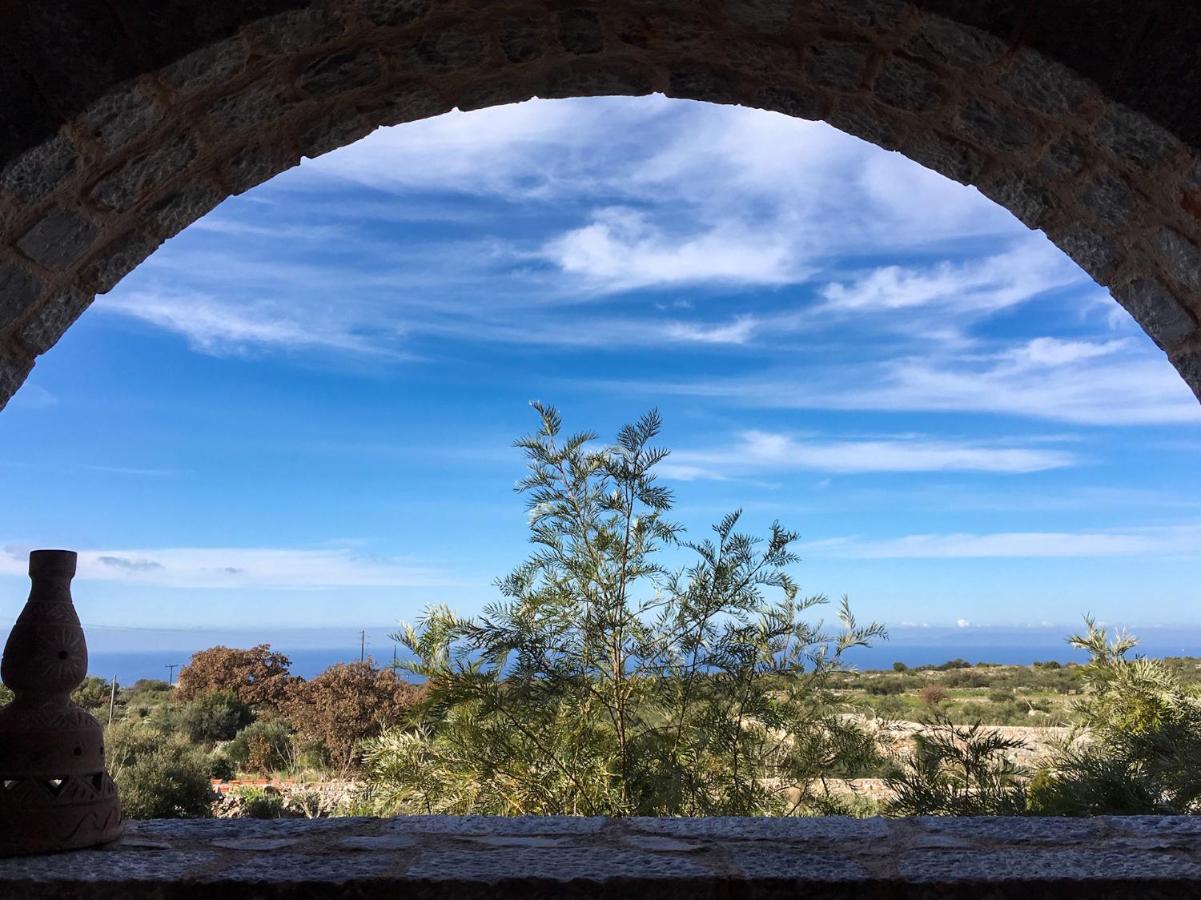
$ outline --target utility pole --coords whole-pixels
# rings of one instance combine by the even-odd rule
[[[112,681],[108,719],[108,724],[111,725],[113,720],[115,701],[115,695],[117,683],[116,677],[113,676]]]
[[[164,666],[169,670],[169,684],[172,685],[174,684],[174,670],[181,667],[181,664],[172,664]]]
[[[365,661],[365,629],[360,631],[361,641],[360,661],[361,663]]]

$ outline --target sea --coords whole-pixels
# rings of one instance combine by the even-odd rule
[[[86,629],[89,635],[89,674],[127,685],[139,679],[173,679],[195,652],[213,646],[249,647],[265,643],[289,657],[291,673],[310,679],[334,664],[370,659],[378,666],[408,659],[407,651],[390,638],[391,627],[360,629],[273,629],[226,631],[173,629]],[[1087,654],[1068,645],[1067,636],[1081,629],[1071,626],[1045,627],[898,627],[890,628],[888,640],[848,651],[844,658],[847,665],[865,671],[891,668],[896,661],[908,666],[935,665],[957,658],[975,664],[1029,665],[1037,661],[1085,662]],[[1151,657],[1184,656],[1201,658],[1201,627],[1129,627],[1140,640],[1134,652]]]

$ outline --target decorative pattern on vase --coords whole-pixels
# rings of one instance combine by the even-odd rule
[[[29,599],[13,627],[0,662],[0,677],[14,691],[14,701],[0,711],[0,856],[76,849],[108,842],[121,836],[122,823],[116,786],[105,768],[103,731],[97,720],[70,699],[70,694],[87,676],[87,651],[85,637],[73,605],[70,586],[76,567],[76,553],[62,550],[34,550],[30,555],[29,573],[32,583]]]

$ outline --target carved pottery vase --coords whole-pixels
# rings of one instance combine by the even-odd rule
[[[76,572],[76,552],[38,549],[30,554],[31,593],[7,640],[0,669],[0,676],[14,694],[14,700],[0,711],[0,855],[58,851],[91,846],[117,839],[123,830],[116,787],[106,770],[102,729],[98,721],[71,700],[69,695],[86,678],[88,658],[83,630],[72,603],[70,583]]]

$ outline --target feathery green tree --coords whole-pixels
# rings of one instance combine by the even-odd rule
[[[597,435],[585,432],[560,439],[561,419],[553,408],[535,404],[541,428],[516,443],[526,454],[530,474],[517,486],[528,498],[533,555],[497,584],[503,597],[472,619],[436,606],[396,637],[417,657],[407,668],[426,680],[423,724],[415,731],[392,730],[365,744],[366,785],[362,808],[379,813],[410,812],[516,814],[755,815],[838,809],[838,803],[824,789],[824,776],[854,775],[880,761],[875,738],[841,707],[826,683],[846,650],[884,635],[880,625],[858,626],[844,600],[838,611],[841,627],[833,638],[808,619],[826,597],[801,597],[787,569],[799,560],[790,548],[797,536],[775,524],[764,541],[737,532],[738,512],[723,518],[708,541],[684,542],[681,528],[667,519],[673,497],[652,472],[669,452],[652,445],[662,426],[656,411],[621,429],[612,446],[597,446]],[[663,548],[687,549],[695,561],[673,571],[659,560]]]

